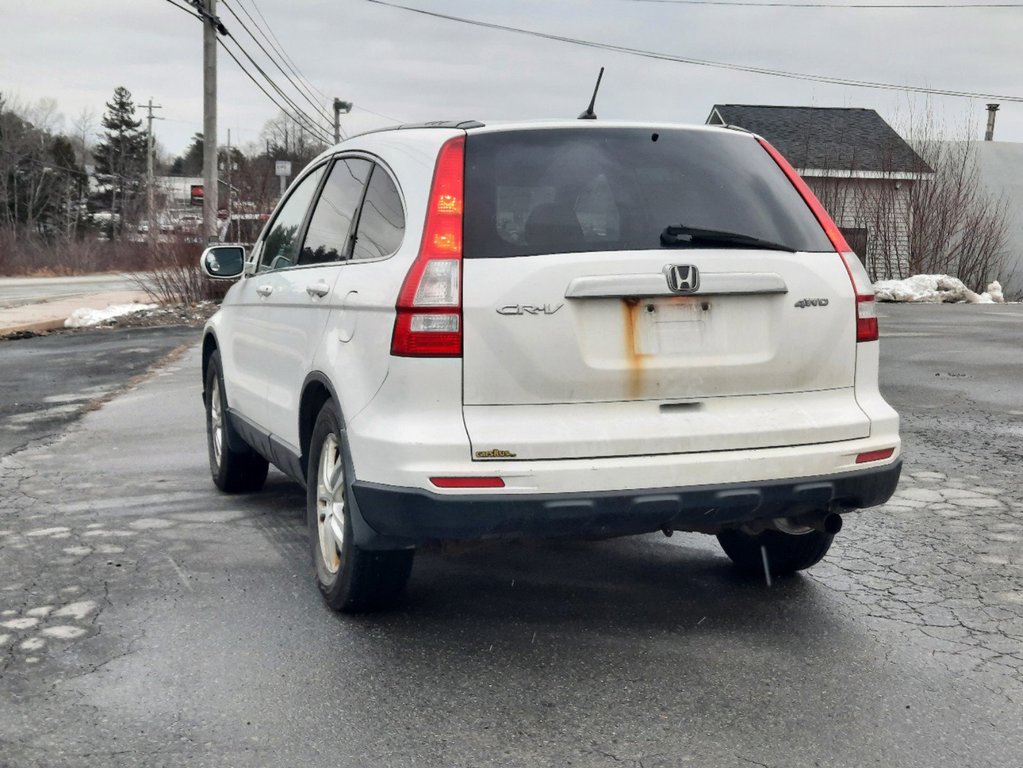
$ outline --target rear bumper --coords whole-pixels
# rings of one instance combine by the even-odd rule
[[[720,528],[766,518],[795,516],[828,508],[841,512],[883,504],[895,491],[901,470],[901,459],[887,465],[838,474],[794,479],[674,488],[546,494],[487,494],[453,495],[360,481],[353,484],[357,512],[375,535],[361,544],[372,546],[374,542],[410,545],[438,539],[477,539],[498,537],[611,536],[651,532],[664,528],[712,532]]]

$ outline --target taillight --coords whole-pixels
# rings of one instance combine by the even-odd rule
[[[398,356],[429,357],[460,357],[462,352],[461,272],[462,248],[464,149],[465,140],[463,135],[443,144],[437,159],[427,210],[423,237],[418,255],[405,278],[396,305],[396,316],[392,340],[391,354]]]
[[[820,224],[836,251],[840,255],[854,289],[856,300],[856,320],[857,342],[877,341],[879,337],[878,325],[875,308],[873,288],[865,269],[848,244],[840,230],[818,199],[802,178],[781,154],[765,139],[759,137],[756,139],[775,161],[795,188]]]

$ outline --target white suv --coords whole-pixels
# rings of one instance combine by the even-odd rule
[[[242,277],[205,329],[202,359],[211,472],[218,487],[229,492],[258,490],[271,462],[307,488],[309,534],[319,585],[331,607],[362,611],[392,600],[408,580],[415,547],[429,541],[524,536],[609,536],[679,530],[716,534],[727,555],[743,570],[780,576],[815,564],[826,552],[845,512],[884,503],[895,490],[901,466],[898,418],[878,391],[878,333],[871,284],[840,232],[793,169],[760,137],[735,129],[573,121],[489,126],[474,122],[410,126],[355,136],[323,154],[298,176],[248,256],[237,246],[213,246],[202,257],[210,277]]]

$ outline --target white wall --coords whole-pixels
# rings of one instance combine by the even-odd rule
[[[1023,294],[1023,143],[993,141],[989,142],[976,142],[978,167],[981,181],[993,196],[1006,196],[1009,203],[1009,222],[1003,288],[1007,298],[1020,298]]]

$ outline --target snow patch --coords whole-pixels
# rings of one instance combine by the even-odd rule
[[[134,303],[128,304],[109,305],[106,309],[98,309],[82,308],[74,310],[65,322],[65,328],[79,328],[96,326],[113,319],[157,308],[158,304],[145,304]]]
[[[10,629],[23,630],[32,628],[39,624],[39,618],[31,617],[29,618],[25,618],[13,619],[8,621],[0,622],[0,626]]]
[[[876,282],[874,286],[876,300],[885,302],[944,303],[981,303],[985,304],[1004,303],[1002,287],[998,281],[991,282],[984,293],[978,294],[968,289],[964,283],[957,278],[946,275],[916,275],[902,280],[884,280]]]
[[[41,633],[46,636],[61,639],[73,639],[86,634],[87,630],[79,627],[64,625],[60,625],[44,628]]]
[[[54,616],[65,617],[71,617],[78,620],[84,620],[98,605],[92,601],[81,601],[69,604],[54,613]]]

